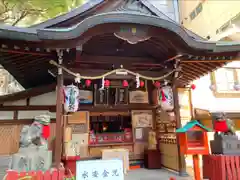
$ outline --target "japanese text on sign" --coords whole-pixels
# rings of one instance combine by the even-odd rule
[[[77,173],[76,180],[124,180],[123,169],[123,164],[122,160],[115,159],[113,160],[99,160],[83,161],[79,161],[78,160],[76,170],[77,168]]]

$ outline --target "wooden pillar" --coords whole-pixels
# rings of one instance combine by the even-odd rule
[[[178,93],[178,90],[176,86],[177,83],[174,79],[173,84],[173,89],[172,87],[173,93],[174,106],[174,110],[176,121],[176,127],[177,129],[181,127],[181,122],[180,109]],[[181,176],[188,176],[187,172],[186,171],[186,164],[184,155],[181,154],[180,151],[179,139],[177,135],[177,141],[178,157],[179,174]]]
[[[195,114],[192,102],[192,90],[191,89],[187,90],[189,91],[189,99],[190,107],[191,119],[195,119]]]
[[[62,119],[63,115],[63,104],[62,106],[63,98],[63,77],[62,68],[58,68],[57,83],[57,87],[56,91],[57,96],[56,105],[56,130],[55,147],[54,152],[55,158],[54,156],[55,163],[55,167],[58,168],[60,167],[62,152],[62,137],[63,131],[62,127],[63,121]],[[61,50],[57,50],[58,58],[58,62],[61,66],[63,59],[63,51]]]
[[[194,154],[193,157],[193,162],[194,170],[194,174],[195,180],[200,180],[201,178],[200,170],[199,163],[199,155],[198,154]]]

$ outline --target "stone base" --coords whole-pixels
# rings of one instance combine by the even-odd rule
[[[233,135],[224,135],[215,133],[214,138],[214,140],[210,141],[210,145],[212,154],[216,154],[231,155],[240,155],[240,141],[237,136]]]

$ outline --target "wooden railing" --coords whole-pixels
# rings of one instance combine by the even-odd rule
[[[204,179],[217,180],[239,180],[240,178],[240,156],[228,155],[204,155],[203,158],[203,177]]]

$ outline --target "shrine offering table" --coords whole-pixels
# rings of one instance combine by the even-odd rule
[[[152,169],[160,169],[161,167],[161,155],[159,151],[157,150],[146,150],[144,153],[144,164],[145,168]]]
[[[102,157],[102,151],[106,149],[128,149],[129,153],[132,153],[133,151],[133,144],[132,142],[130,143],[115,143],[99,144],[95,144],[89,145],[89,153],[90,157]]]
[[[240,178],[240,156],[228,155],[204,155],[203,158],[203,177],[204,179],[217,180],[239,180]]]
[[[102,151],[102,158],[103,160],[112,159],[119,159],[123,160],[123,165],[124,173],[126,174],[129,169],[129,151],[126,149],[106,149]]]

